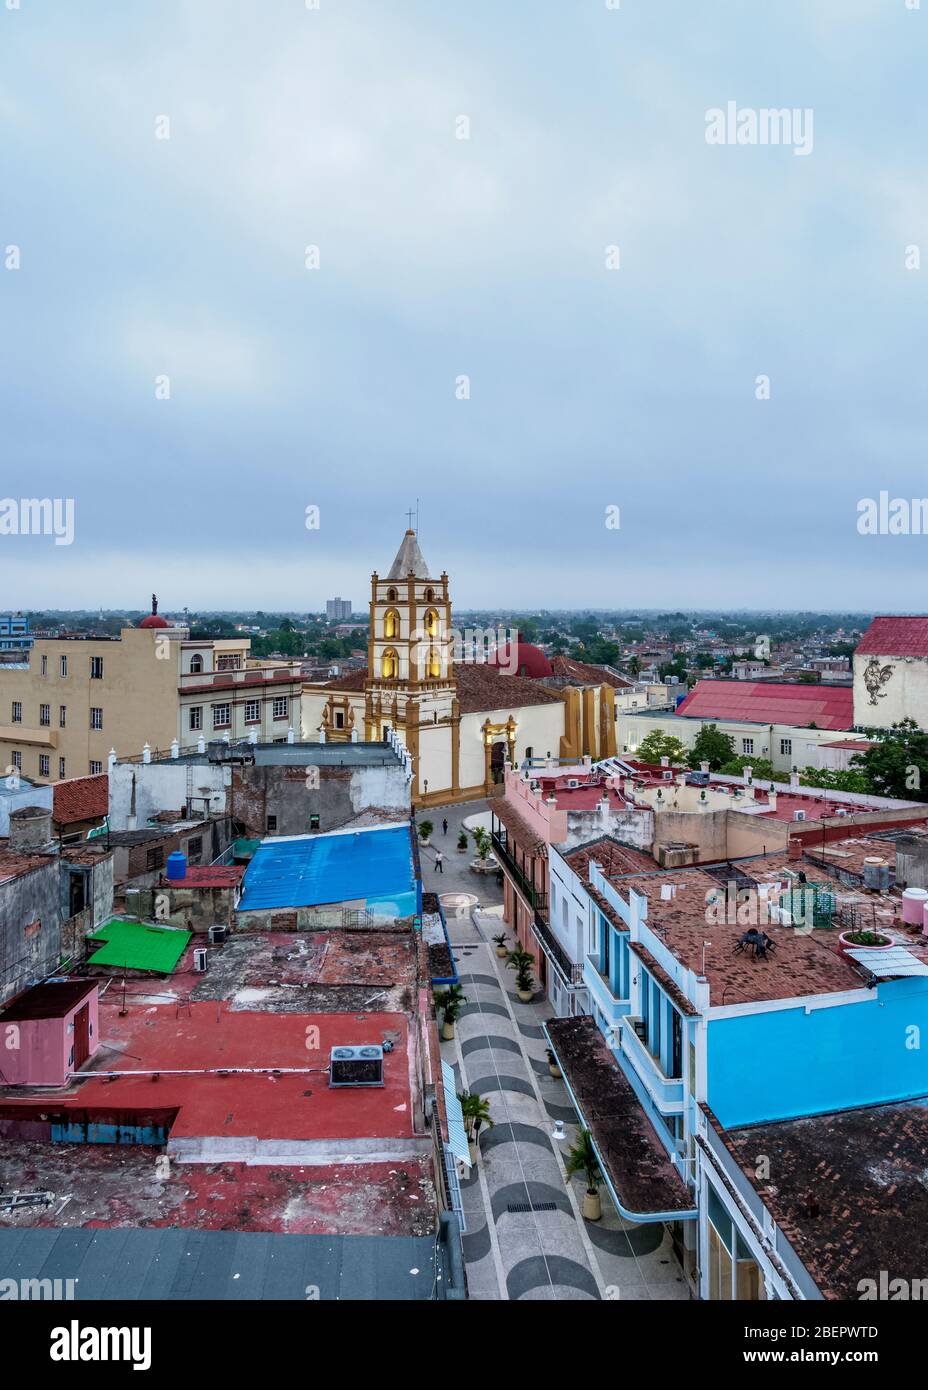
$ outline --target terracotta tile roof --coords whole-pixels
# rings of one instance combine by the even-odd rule
[[[53,818],[56,823],[63,825],[106,817],[108,810],[108,775],[104,773],[87,777],[71,779],[56,783],[53,792]]]
[[[516,842],[520,850],[531,855],[544,855],[546,851],[546,842],[533,828],[515,805],[503,797],[494,799],[490,805],[491,812],[499,819]]]
[[[883,616],[874,618],[857,647],[855,655],[896,656],[928,656],[928,617],[922,616],[912,617]]]
[[[826,1299],[858,1301],[861,1295],[860,1280],[880,1280],[881,1271],[889,1271],[889,1278],[922,1279],[925,1271],[919,1236],[928,1229],[928,1102],[924,1097],[908,1102],[846,1110],[818,1116],[723,1131],[720,1135]],[[757,1178],[757,1153],[767,1155],[773,1180]]]
[[[630,688],[633,683],[605,666],[585,663],[563,655],[555,655],[550,658],[552,673],[555,677],[565,678],[581,684],[606,684],[618,689]]]
[[[679,717],[740,721],[806,727],[813,722],[821,729],[848,730],[853,726],[853,686],[726,680],[699,680],[674,713]]]
[[[453,667],[461,713],[501,710],[511,711],[524,706],[561,703],[561,696],[531,679],[503,674],[485,663],[456,663]],[[368,682],[368,673],[366,669],[347,674],[323,683],[323,688],[347,692],[363,692]]]
[[[698,868],[670,870],[656,876],[623,878],[616,887],[625,899],[630,888],[648,897],[647,925],[682,964],[702,976],[704,961],[712,1007],[863,989],[863,977],[837,948],[838,930],[819,927],[808,933],[771,923],[761,925],[776,947],[766,960],[734,949],[745,928],[735,922],[709,920],[707,895],[713,891],[725,895],[725,884]],[[777,879],[776,872],[766,872],[765,861],[750,864],[750,874],[757,881]],[[673,899],[661,899],[662,883],[675,886]],[[786,886],[785,870],[778,879]]]
[[[654,1215],[658,1213],[691,1211],[695,1203],[644,1111],[629,1081],[621,1071],[592,1017],[551,1018],[546,1025],[551,1042],[619,1200],[629,1217]]]
[[[591,861],[597,862],[607,878],[612,879],[627,875],[659,872],[659,865],[650,855],[622,844],[610,836],[604,836],[561,855],[574,871],[586,883],[589,877],[589,865]]]

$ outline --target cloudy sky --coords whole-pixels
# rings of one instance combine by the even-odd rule
[[[473,605],[923,608],[928,536],[858,536],[861,498],[928,496],[928,107],[924,101],[928,7],[911,0],[704,0],[317,0],[83,0],[0,0],[0,495],[74,498],[75,542],[57,547],[50,536],[0,535],[1,606],[144,606],[155,588],[163,606],[316,608],[336,592],[365,603],[371,569],[388,567],[418,496],[421,545],[434,570],[448,569],[457,603]],[[813,147],[707,144],[707,110],[811,109]]]

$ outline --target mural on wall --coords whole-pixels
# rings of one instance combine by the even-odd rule
[[[890,680],[894,670],[892,665],[881,666],[879,660],[873,656],[864,671],[863,677],[869,696],[869,704],[876,706],[879,699],[885,698],[887,692],[880,688]]]

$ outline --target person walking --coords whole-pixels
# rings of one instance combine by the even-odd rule
[[[442,825],[443,830],[443,834],[446,835],[448,828],[448,823],[447,818],[443,818]]]
[[[443,873],[443,856],[441,851],[436,851],[435,868],[438,873]]]

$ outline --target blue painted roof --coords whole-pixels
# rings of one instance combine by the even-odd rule
[[[263,841],[255,852],[243,880],[243,893],[238,908],[246,910],[307,906],[361,900],[369,905],[396,902],[398,916],[415,910],[415,881],[409,827],[405,822],[396,826],[289,839],[285,838]],[[413,894],[413,907],[409,905],[409,894]]]

